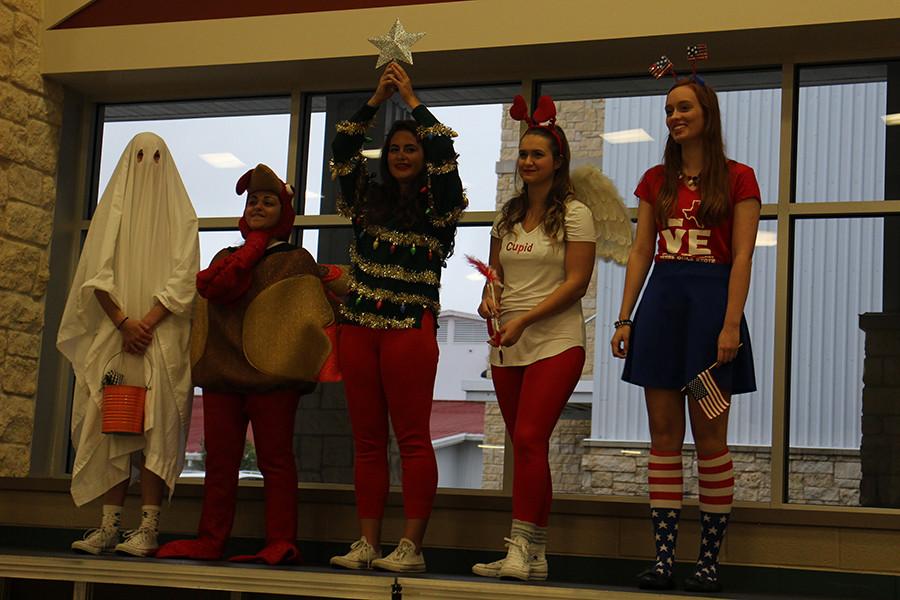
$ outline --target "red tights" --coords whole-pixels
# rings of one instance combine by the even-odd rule
[[[297,476],[293,447],[294,422],[300,395],[295,391],[276,391],[260,394],[231,394],[204,390],[204,441],[207,453],[203,510],[199,530],[199,538],[214,540],[221,545],[229,537],[234,516],[240,464],[242,458],[248,422],[252,424],[258,466],[264,477],[266,524],[266,543],[287,542],[293,545],[296,537],[297,519]]]
[[[407,519],[424,519],[429,517],[437,485],[437,466],[430,434],[430,419],[438,356],[433,314],[426,310],[420,329],[384,330],[348,325],[341,326],[338,352],[354,439],[355,452],[354,477],[359,519],[382,519],[390,482],[387,453],[389,437],[388,417],[393,427],[401,453],[404,512]]]
[[[525,366],[492,366],[492,378],[502,414],[513,444],[514,458],[513,497],[513,518],[543,527],[547,527],[552,497],[552,481],[548,458],[550,438],[558,420],[581,375],[585,354],[583,347],[573,347],[559,354]]]

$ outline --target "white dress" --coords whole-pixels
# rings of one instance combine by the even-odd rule
[[[72,364],[76,379],[71,426],[72,441],[76,451],[70,491],[77,506],[84,505],[130,477],[130,455],[140,451],[144,453],[146,467],[163,479],[171,492],[183,466],[185,443],[189,425],[192,391],[189,362],[190,315],[196,290],[195,277],[199,267],[198,220],[167,146],[160,137],[150,132],[136,135],[124,151],[94,214],[69,294],[57,338],[57,347]],[[150,383],[145,402],[144,436],[110,435],[101,433],[102,375],[111,366],[124,371],[127,384]],[[114,302],[132,319],[141,319],[157,301],[172,313],[158,325],[144,359],[124,354],[106,366],[108,360],[121,350],[122,338],[97,301],[94,290],[107,291]]]

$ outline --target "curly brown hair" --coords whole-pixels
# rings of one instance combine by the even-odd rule
[[[565,215],[565,204],[571,193],[570,168],[571,158],[569,146],[566,135],[560,126],[550,125],[558,136],[559,142],[547,126],[532,126],[521,136],[536,135],[548,141],[554,159],[560,159],[560,165],[554,173],[547,201],[547,209],[543,217],[542,225],[547,236],[553,239],[558,239],[559,233],[564,227]],[[524,221],[528,206],[527,184],[523,182],[520,192],[506,203],[501,210],[501,216],[497,226],[498,232],[501,237],[511,230],[515,224]]]

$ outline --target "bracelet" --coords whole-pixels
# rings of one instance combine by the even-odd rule
[[[129,318],[130,317],[126,316],[117,324],[116,329],[119,330],[120,330],[122,326]]]
[[[633,321],[630,319],[622,319],[614,322],[614,329],[618,329],[624,326],[633,326]]]

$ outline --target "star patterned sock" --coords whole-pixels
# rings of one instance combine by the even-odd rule
[[[651,449],[648,470],[651,512],[656,553],[655,572],[663,576],[671,577],[674,564],[679,521],[682,507],[683,487],[683,478],[682,457],[680,451],[663,451]]]
[[[734,479],[732,458],[729,451],[726,447],[723,451],[709,456],[698,456],[698,471],[701,518],[701,533],[700,548],[695,575],[699,579],[714,581],[718,580],[717,566],[719,554],[729,519],[733,500]]]

